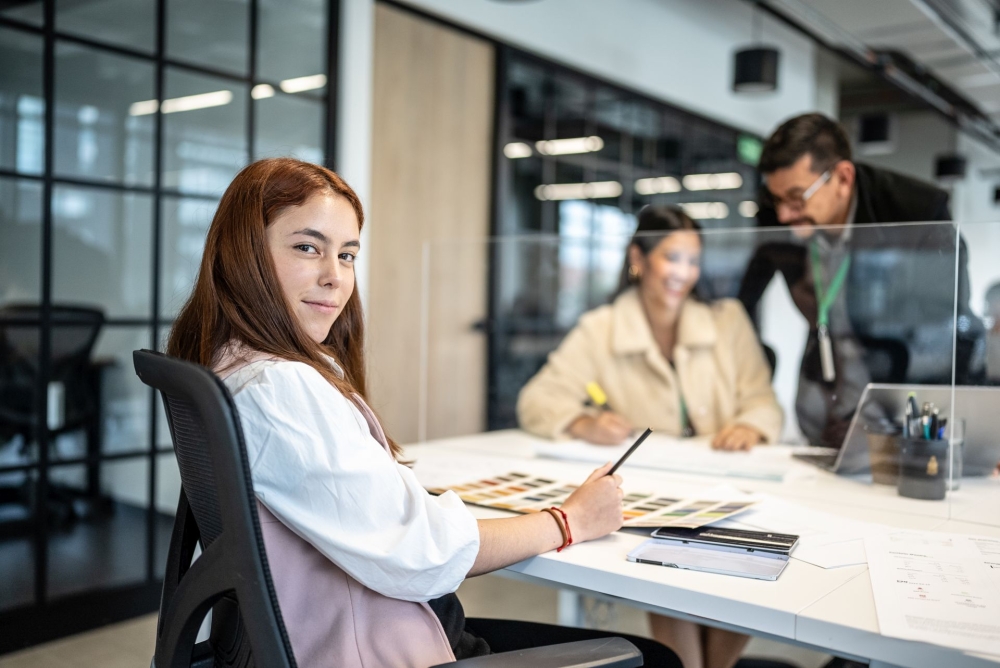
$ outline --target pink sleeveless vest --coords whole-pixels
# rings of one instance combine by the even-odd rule
[[[286,526],[258,501],[257,505],[266,552],[281,611],[297,664],[302,668],[340,667],[349,668],[422,668],[455,660],[447,637],[437,617],[427,604],[392,599],[375,592],[354,579]],[[213,369],[227,377],[253,362],[268,359],[258,352],[236,357],[229,353],[213,365]],[[361,398],[356,396],[357,405],[367,421],[372,436],[381,443],[391,457],[386,437],[374,414]]]

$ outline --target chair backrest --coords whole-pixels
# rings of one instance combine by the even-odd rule
[[[906,382],[910,358],[909,349],[905,342],[895,339],[868,337],[858,337],[864,352],[864,363],[872,382],[891,383],[901,383]]]
[[[233,400],[224,384],[206,368],[148,350],[133,352],[134,367],[141,381],[161,392],[181,477],[182,491],[170,547],[159,616],[154,661],[156,668],[190,668],[199,627],[209,608],[213,610],[211,645],[215,666],[247,666],[292,668],[296,665],[278,605],[266,558],[242,431]],[[204,552],[192,563],[195,543],[200,541]]]
[[[54,378],[62,369],[75,367],[88,361],[105,319],[103,311],[97,308],[54,304],[50,308],[51,328],[51,359]],[[37,367],[40,348],[41,307],[37,304],[8,304],[0,308],[0,340],[9,353]]]
[[[105,320],[103,311],[97,308],[63,305],[51,305],[50,381],[60,381],[64,387],[64,419],[70,422],[82,416],[93,414],[97,410],[99,397],[94,397],[90,361],[92,351]],[[0,308],[0,390],[4,408],[1,412],[9,417],[18,416],[31,423],[35,408],[35,387],[40,361],[41,337],[41,307],[37,304],[8,304]]]

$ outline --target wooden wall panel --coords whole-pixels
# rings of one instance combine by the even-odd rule
[[[370,208],[369,347],[371,397],[390,434],[400,442],[414,442],[420,435],[421,364],[420,359],[422,263],[426,242],[431,242],[429,272],[429,333],[425,435],[429,438],[479,432],[485,427],[486,360],[485,336],[470,329],[473,323],[485,317],[487,300],[487,248],[483,240],[489,233],[495,52],[490,44],[389,6],[376,4],[375,37],[372,203]]]

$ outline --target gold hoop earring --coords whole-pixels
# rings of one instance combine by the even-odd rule
[[[635,281],[641,277],[641,273],[637,265],[630,265],[628,272],[629,279]]]

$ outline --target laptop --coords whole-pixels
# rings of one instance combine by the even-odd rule
[[[866,426],[885,419],[901,422],[908,393],[914,392],[919,405],[929,401],[940,409],[940,414],[950,419],[956,415],[965,420],[963,476],[981,476],[990,474],[1000,461],[1000,387],[954,386],[954,405],[956,410],[952,410],[952,387],[948,385],[919,385],[870,383],[864,388],[858,409],[852,418],[841,449],[816,448],[822,452],[795,454],[796,458],[839,474],[850,475],[870,472]]]

